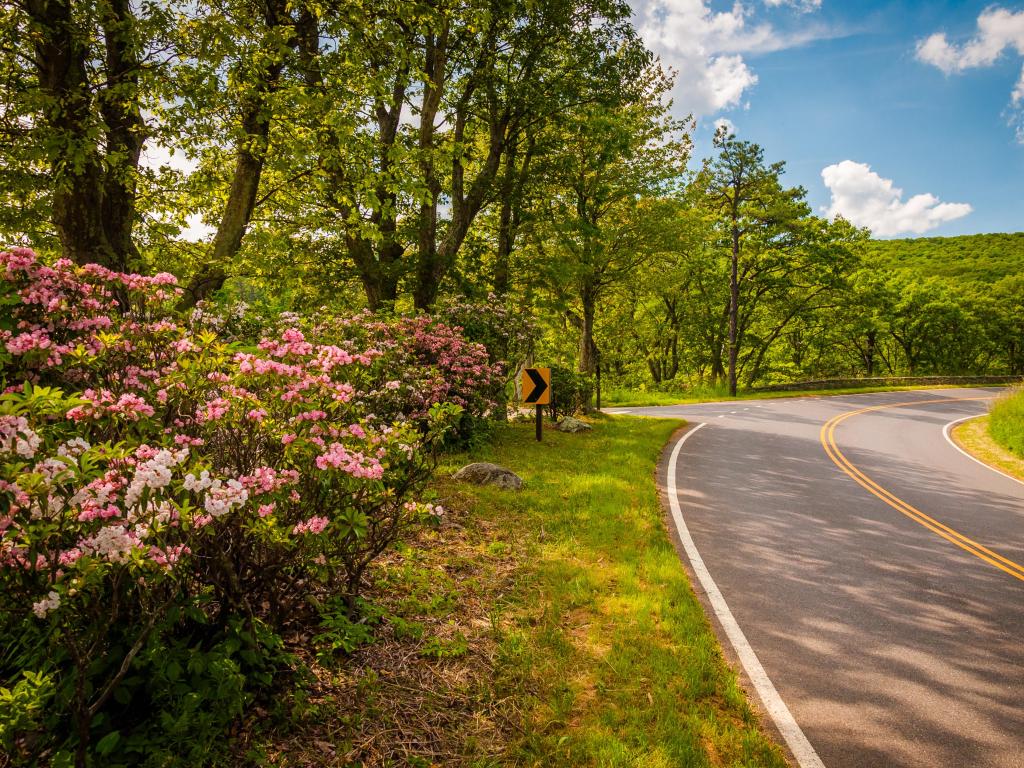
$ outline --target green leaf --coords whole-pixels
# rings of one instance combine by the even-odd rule
[[[120,740],[120,732],[115,730],[109,733],[98,742],[95,749],[96,749],[97,754],[106,756],[113,752]]]

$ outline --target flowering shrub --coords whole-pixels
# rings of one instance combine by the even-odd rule
[[[462,335],[469,341],[481,344],[485,347],[491,361],[504,363],[506,374],[514,375],[520,366],[533,353],[538,330],[532,316],[521,307],[513,308],[503,303],[501,297],[490,292],[484,301],[474,301],[458,297],[448,297],[435,309],[435,316],[447,325],[461,329]]]
[[[179,292],[173,275],[162,273],[152,277],[116,273],[96,264],[76,268],[67,260],[60,260],[51,267],[40,263],[31,249],[17,248],[0,254],[0,304],[10,310],[0,317],[0,365],[7,380],[35,380],[63,371],[68,362],[118,346],[121,352],[132,352],[130,336],[142,328],[146,320],[156,313],[165,314],[171,301]],[[117,336],[106,335],[116,324],[121,334]],[[131,323],[122,322],[128,313],[134,318]]]
[[[490,362],[487,350],[482,344],[467,341],[461,334],[461,330],[428,316],[403,317],[391,322],[378,319],[367,313],[353,317],[328,319],[315,327],[312,332],[319,338],[332,341],[345,349],[371,348],[376,354],[362,382],[361,398],[367,410],[386,420],[423,420],[432,404],[446,402],[458,405],[462,413],[456,436],[461,440],[467,439],[498,406],[504,384],[504,362]]]
[[[158,700],[158,692],[136,684],[140,666],[167,664],[160,650],[178,646],[188,657],[214,652],[231,632],[253,638],[268,629],[254,647],[273,647],[272,633],[315,612],[316,602],[335,593],[353,608],[368,567],[421,511],[415,501],[432,468],[434,449],[464,412],[480,419],[491,405],[497,371],[481,346],[465,342],[456,330],[425,317],[384,323],[367,318],[323,324],[309,334],[293,324],[247,348],[221,339],[214,331],[179,323],[170,306],[178,292],[170,275],[147,278],[61,262],[46,267],[28,250],[0,254],[0,298],[12,311],[0,334],[4,393],[0,398],[0,590],[5,596],[0,625],[33,648],[0,659],[0,690],[26,700],[25,715],[0,726],[0,744],[27,755],[72,748],[77,764],[131,747],[111,720],[112,707],[128,718],[132,702]],[[48,712],[45,726],[35,714]]]

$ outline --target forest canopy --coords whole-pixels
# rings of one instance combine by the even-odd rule
[[[673,82],[689,73],[666,71],[642,42],[621,0],[363,2],[340,7],[309,2],[130,2],[126,0],[18,0],[0,10],[0,233],[5,243],[123,271],[175,273],[185,288],[181,306],[244,301],[258,315],[329,307],[383,313],[430,312],[443,302],[482,301],[535,321],[536,337],[523,355],[635,387],[755,386],[805,378],[891,374],[1022,373],[1020,234],[871,242],[866,231],[813,214],[804,189],[786,185],[784,163],[765,148],[720,131],[710,158],[692,158],[692,121],[668,98]]]

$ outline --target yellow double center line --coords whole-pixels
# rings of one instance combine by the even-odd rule
[[[1024,581],[1024,566],[1004,557],[917,509],[880,486],[850,462],[838,447],[835,437],[836,428],[845,420],[864,413],[886,409],[930,404],[991,399],[986,397],[921,400],[868,407],[843,413],[826,422],[821,429],[820,438],[826,453],[836,465],[865,489],[901,513],[955,545],[1019,580]]]

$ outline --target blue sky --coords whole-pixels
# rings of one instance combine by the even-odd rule
[[[788,184],[803,184],[817,213],[842,214],[880,236],[948,235],[1022,230],[1024,217],[1024,3],[968,2],[858,2],[850,0],[748,0],[743,3],[722,3],[711,0],[633,0],[637,24],[649,45],[669,65],[677,69],[676,112],[697,116],[697,155],[708,153],[715,120],[729,119],[739,137],[762,144],[768,161],[785,160]]]

